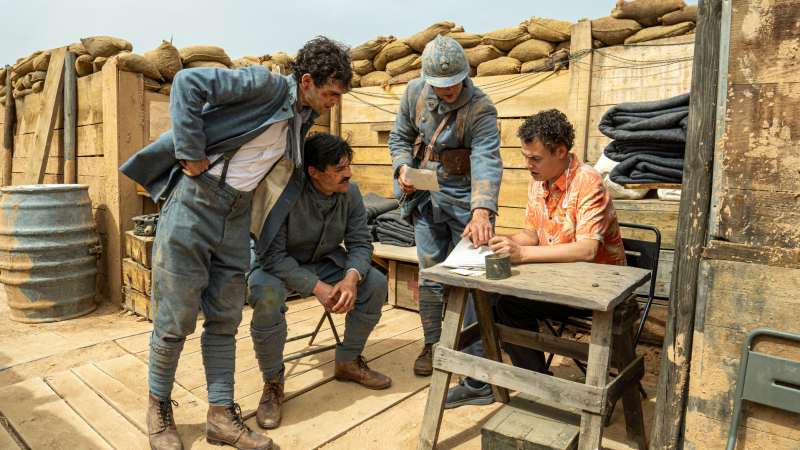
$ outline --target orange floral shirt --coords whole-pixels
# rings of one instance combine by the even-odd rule
[[[601,242],[594,263],[617,265],[627,265],[616,213],[610,195],[600,175],[594,168],[579,161],[577,157],[570,153],[572,160],[568,169],[551,188],[547,181],[541,182],[531,179],[528,196],[525,229],[537,233],[540,245],[553,245],[574,242],[583,239],[594,239]],[[563,202],[566,194],[566,206]]]

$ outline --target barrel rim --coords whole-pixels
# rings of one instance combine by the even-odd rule
[[[22,185],[8,186],[0,188],[0,192],[7,193],[32,193],[55,192],[67,192],[81,190],[88,190],[89,186],[86,184],[36,184],[34,185]]]

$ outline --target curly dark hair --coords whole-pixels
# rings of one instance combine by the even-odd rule
[[[574,127],[569,122],[565,114],[555,108],[550,110],[542,111],[525,119],[525,121],[518,129],[517,135],[524,143],[528,144],[534,141],[539,141],[553,153],[561,145],[565,145],[568,152],[574,145],[575,134]]]
[[[304,74],[310,74],[316,87],[320,88],[327,82],[329,78],[338,83],[347,91],[351,90],[353,73],[351,66],[351,59],[349,55],[350,47],[346,45],[323,36],[319,36],[306,43],[298,52],[296,57],[289,64],[295,80],[299,84]]]
[[[308,176],[308,168],[313,167],[321,172],[325,172],[328,166],[336,166],[345,155],[351,162],[354,156],[354,151],[346,140],[338,136],[322,132],[317,132],[306,139],[304,147],[304,171]]]

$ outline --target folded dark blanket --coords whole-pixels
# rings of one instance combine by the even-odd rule
[[[398,204],[396,200],[381,197],[373,193],[368,193],[362,196],[364,205],[367,211],[368,219],[368,223],[372,223],[381,215],[398,208]]]
[[[645,141],[613,141],[608,144],[604,150],[604,155],[614,161],[621,162],[630,157],[640,154],[646,154],[666,158],[683,158],[684,155],[685,143],[673,143]]]
[[[685,142],[689,108],[689,94],[685,94],[660,101],[624,103],[614,106],[605,113],[598,127],[599,131],[612,139],[630,141]]]
[[[414,227],[403,220],[399,211],[392,211],[381,215],[377,219],[377,236],[382,244],[397,245],[408,247],[415,245],[414,234]]]
[[[409,242],[395,239],[389,236],[383,235],[379,233],[380,242],[385,245],[392,245],[402,247],[412,247],[416,244],[413,241]]]
[[[378,224],[377,231],[385,233],[394,233],[399,237],[403,237],[409,239],[414,239],[414,229],[410,227],[404,227],[391,222],[383,222]]]
[[[373,239],[372,242],[378,242],[379,240],[377,236],[377,230],[378,226],[374,224],[368,224],[368,228]]]
[[[663,183],[675,183],[680,184],[682,181],[682,171],[684,162],[683,158],[667,158],[646,154],[637,154],[627,158],[614,167],[609,176],[612,182],[623,185],[628,184]]]

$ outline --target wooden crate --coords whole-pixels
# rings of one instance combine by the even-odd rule
[[[130,258],[123,259],[123,281],[125,285],[134,289],[146,295],[150,295],[152,283],[152,275],[151,270],[147,268]]]
[[[546,401],[527,394],[519,394],[501,409],[481,428],[481,450],[503,450],[514,449],[537,450],[570,450],[577,449],[580,426],[580,411],[575,408],[566,407],[555,402]]]
[[[126,255],[146,268],[152,268],[152,252],[154,240],[154,237],[138,236],[134,234],[132,230],[125,233]]]
[[[124,309],[146,318],[152,321],[153,317],[152,312],[151,300],[150,296],[144,294],[128,286],[123,286],[123,295],[124,299],[123,304]]]
[[[417,311],[419,311],[418,286],[419,280],[419,269],[417,265],[402,263],[397,262],[396,292],[396,306]]]

